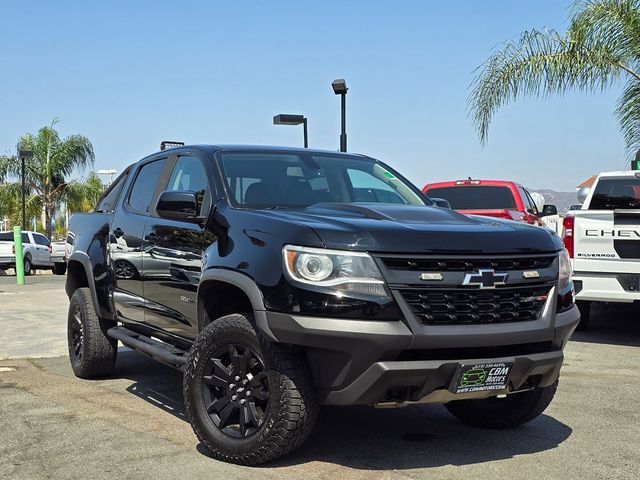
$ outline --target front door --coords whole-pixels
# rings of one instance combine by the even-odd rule
[[[34,241],[35,251],[35,258],[33,259],[33,263],[41,267],[49,266],[51,265],[49,248],[50,242],[43,234],[33,233],[32,236]]]
[[[153,216],[148,219],[144,234],[144,245],[143,250],[144,292],[147,303],[145,318],[147,323],[180,336],[193,337],[197,334],[197,291],[202,270],[202,260],[204,245],[205,229],[197,223],[164,219]],[[201,215],[205,215],[209,212],[211,203],[211,194],[202,160],[193,154],[176,156],[171,160],[173,164],[166,188],[167,191],[188,191],[196,193]]]

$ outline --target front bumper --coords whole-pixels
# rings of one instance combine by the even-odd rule
[[[573,277],[574,283],[576,286],[576,300],[608,302],[631,303],[635,301],[640,301],[640,292],[634,284],[634,290],[629,290],[627,285],[624,281],[624,276],[639,276],[634,274],[598,273],[588,273],[576,272]]]
[[[562,350],[579,321],[579,313],[575,305],[568,311],[556,314],[554,302],[549,302],[542,317],[536,321],[460,327],[429,327],[416,324],[412,321],[372,321],[300,316],[266,311],[266,320],[271,333],[279,342],[301,347],[305,353],[322,403],[330,405],[374,404],[424,401],[442,403],[455,399],[478,398],[515,391],[526,388],[551,385],[558,377],[563,358]],[[450,394],[447,389],[459,363],[514,362],[508,390],[458,395]]]

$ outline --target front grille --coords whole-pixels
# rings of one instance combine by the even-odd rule
[[[551,256],[525,257],[487,258],[472,259],[450,258],[424,258],[382,257],[381,259],[387,268],[394,270],[425,271],[435,271],[439,272],[448,271],[461,271],[466,272],[480,269],[511,270],[517,270],[540,269],[548,268],[557,257],[553,255]]]
[[[547,286],[535,286],[537,287],[499,288],[487,290],[473,289],[440,289],[436,290],[416,289],[401,289],[401,294],[416,316],[426,325],[460,325],[489,324],[537,320],[541,315],[551,287]]]

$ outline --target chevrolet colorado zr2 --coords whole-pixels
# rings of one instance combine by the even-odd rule
[[[116,360],[118,342],[183,372],[184,405],[196,435],[217,459],[250,466],[281,457],[298,446],[309,436],[321,405],[402,406],[417,403],[441,403],[463,423],[486,428],[508,428],[533,420],[545,410],[556,392],[565,344],[578,322],[568,254],[554,232],[507,220],[465,215],[438,206],[388,165],[366,156],[305,149],[241,146],[183,146],[154,153],[126,169],[104,194],[93,213],[73,215],[69,228],[67,293],[70,298],[68,333],[70,363],[78,378],[109,376]]]

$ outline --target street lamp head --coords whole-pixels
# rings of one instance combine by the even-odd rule
[[[101,169],[96,172],[97,174],[106,175],[113,175],[117,173],[117,170],[113,169]]]
[[[280,114],[273,117],[273,121],[274,125],[296,125],[303,124],[305,120],[304,115],[288,114]]]
[[[335,79],[332,83],[332,87],[335,94],[338,95],[343,95],[347,93],[348,89],[346,85],[346,81],[343,79]]]

